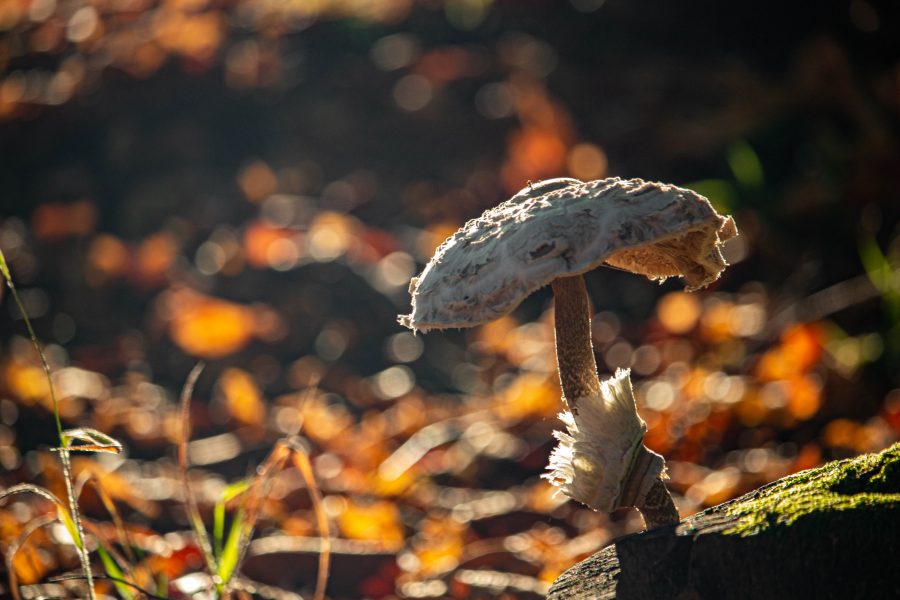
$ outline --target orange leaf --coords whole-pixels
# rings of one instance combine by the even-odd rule
[[[421,57],[412,71],[427,78],[433,85],[440,86],[465,76],[469,69],[470,56],[468,51],[459,46],[452,46],[431,51]]]
[[[85,457],[78,457],[73,459],[72,464],[73,472],[76,476],[86,471],[95,479],[97,484],[109,498],[117,502],[123,502],[147,516],[154,517],[159,514],[159,506],[154,502],[146,498],[139,489],[135,487],[128,477],[116,472],[104,470],[96,460]],[[90,493],[88,488],[86,494]]]
[[[353,218],[334,212],[325,211],[320,213],[315,217],[310,225],[308,236],[309,244],[309,253],[315,259],[322,262],[331,261],[343,255],[360,244],[358,238],[361,232],[360,224]]]
[[[229,368],[224,371],[219,380],[219,388],[223,393],[227,410],[236,420],[243,424],[254,425],[260,425],[266,417],[266,408],[260,391],[254,379],[249,373],[237,368]]]
[[[772,381],[790,378],[806,371],[818,362],[821,357],[826,336],[824,329],[820,324],[800,324],[788,328],[783,334],[779,345],[767,351],[760,359],[756,367],[756,376],[765,381]]]
[[[821,386],[816,378],[806,375],[800,375],[790,379],[787,384],[788,404],[788,408],[791,414],[798,419],[805,420],[809,419],[816,415],[821,405]]]
[[[560,392],[555,380],[554,376],[545,376],[532,373],[525,373],[519,377],[499,395],[493,410],[501,419],[516,420],[528,417],[551,417],[563,409]]]
[[[186,352],[192,355],[207,358],[220,358],[236,352],[246,346],[252,338],[255,331],[254,311],[248,307],[218,299],[182,292],[172,299],[173,317],[169,324],[170,334],[174,342]]]
[[[93,231],[96,223],[97,215],[96,206],[86,199],[71,203],[45,203],[38,206],[32,217],[32,225],[35,236],[44,239],[58,239],[68,237],[84,236]]]
[[[557,175],[565,169],[568,147],[555,130],[538,127],[526,127],[510,134],[508,145],[508,158],[501,171],[503,181],[507,189],[519,189],[529,180],[536,181]]]
[[[52,402],[50,398],[50,391],[46,376],[41,367],[37,365],[32,365],[16,360],[6,364],[6,384],[11,395],[17,398],[27,405],[33,404],[37,401],[48,408],[52,408]]]
[[[826,336],[824,329],[819,323],[796,325],[786,330],[782,337],[782,347],[797,370],[805,370],[817,363],[821,356]]]
[[[130,253],[128,246],[113,235],[103,234],[97,236],[92,240],[87,254],[86,267],[86,275],[91,283],[99,284],[105,281],[119,277],[126,273],[129,267]]]
[[[713,342],[721,342],[729,339],[733,337],[733,313],[734,305],[730,302],[720,300],[714,302],[705,310],[701,320],[702,324],[702,332],[705,338]]]
[[[13,566],[19,583],[27,585],[39,582],[54,565],[50,554],[40,547],[48,542],[45,531],[38,529],[29,535],[24,544],[20,546],[13,562]],[[4,540],[4,549],[11,543],[15,542],[23,533],[24,527],[10,510],[4,509],[0,511],[0,540]]]
[[[264,268],[281,263],[288,257],[284,256],[286,251],[293,252],[299,259],[300,247],[296,238],[300,236],[299,232],[287,229],[272,227],[260,221],[256,221],[249,224],[244,235],[244,247],[249,264],[257,268]]]
[[[665,329],[674,334],[684,334],[694,328],[700,316],[701,306],[696,295],[683,292],[672,292],[663,296],[659,301],[656,308],[658,318]]]
[[[465,541],[466,525],[454,520],[431,517],[427,517],[420,523],[420,531],[414,544],[414,552],[419,561],[419,576],[429,576],[445,572],[457,566],[465,548]]]
[[[519,324],[511,316],[505,315],[478,328],[476,335],[479,341],[485,344],[487,350],[498,354],[505,353],[513,344],[512,334]]]
[[[163,282],[165,275],[177,256],[179,248],[174,238],[168,233],[160,232],[145,239],[137,250],[135,260],[136,271],[135,275],[142,284],[152,286],[158,285]]]
[[[266,163],[260,160],[257,160],[249,164],[242,169],[238,175],[238,183],[246,198],[252,202],[260,202],[278,190],[278,181],[276,175]]]
[[[18,583],[24,585],[35,584],[41,581],[44,577],[54,565],[50,560],[46,552],[42,551],[34,546],[35,541],[31,541],[19,549],[13,561],[13,567],[16,572]]]
[[[398,508],[392,501],[378,501],[366,504],[348,501],[346,509],[341,514],[338,520],[338,525],[345,536],[352,539],[372,540],[399,545],[404,541],[404,531]]]

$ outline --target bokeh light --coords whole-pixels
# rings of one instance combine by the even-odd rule
[[[124,442],[122,455],[80,456],[72,463],[92,537],[116,551],[124,573],[149,590],[168,581],[170,597],[211,584],[185,515],[176,448],[184,432],[179,393],[192,367],[205,362],[190,405],[189,481],[211,532],[229,527],[256,496],[260,517],[244,574],[279,595],[312,594],[321,515],[332,529],[329,598],[541,598],[560,572],[641,524],[636,514],[598,514],[558,495],[541,477],[563,407],[557,374],[552,293],[538,289],[517,309],[475,329],[413,333],[395,322],[409,307],[408,286],[442,242],[470,219],[540,179],[624,177],[666,181],[695,190],[734,218],[741,233],[722,249],[731,266],[707,289],[687,293],[677,277],[658,284],[602,267],[585,275],[593,306],[591,335],[600,375],[630,367],[648,446],[666,457],[675,502],[685,516],[825,461],[883,449],[900,438],[900,262],[896,62],[890,52],[898,33],[888,8],[863,0],[821,8],[706,2],[688,8],[602,0],[526,4],[483,0],[376,1],[32,0],[0,2],[0,246],[48,361],[64,427],[93,427]],[[50,389],[16,304],[5,286],[0,296],[0,487],[31,482],[66,496],[54,433]],[[33,532],[13,563],[20,582],[28,587],[79,566],[66,526],[45,526]],[[57,514],[50,502],[15,499],[0,506],[0,537],[5,548],[32,523]],[[22,588],[27,598],[65,591],[58,586]],[[109,506],[118,511],[131,542],[123,542]],[[265,484],[257,496],[244,489],[262,471]],[[320,487],[319,514],[304,472]],[[99,580],[98,591],[112,597],[118,590]]]

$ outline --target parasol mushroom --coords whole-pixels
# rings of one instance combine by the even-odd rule
[[[439,247],[419,277],[411,280],[412,312],[399,317],[399,323],[416,331],[478,326],[510,312],[535,290],[550,283],[554,294],[557,362],[564,399],[570,411],[561,415],[569,433],[557,433],[560,444],[551,456],[549,479],[569,496],[597,510],[610,511],[619,507],[634,506],[640,509],[649,529],[678,521],[678,513],[662,479],[666,478],[663,458],[642,445],[646,426],[637,414],[628,371],[620,371],[610,380],[600,383],[591,341],[590,304],[582,274],[603,264],[659,280],[676,275],[684,278],[688,291],[701,288],[716,280],[726,265],[720,250],[721,242],[738,234],[732,218],[718,215],[707,200],[693,191],[666,184],[614,178],[586,182],[562,177],[527,186],[510,199],[470,221]]]

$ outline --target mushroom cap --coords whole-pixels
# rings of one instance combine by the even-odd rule
[[[412,313],[398,317],[401,324],[417,331],[475,326],[491,321],[515,309],[530,293],[560,277],[575,276],[605,264],[658,280],[682,275],[689,290],[704,287],[717,279],[727,264],[720,251],[721,242],[738,234],[732,218],[720,216],[703,196],[684,188],[637,179],[625,180],[616,177],[586,182],[562,177],[530,185],[503,203],[470,221],[440,246],[419,277],[411,279]]]

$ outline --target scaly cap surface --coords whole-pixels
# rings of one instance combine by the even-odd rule
[[[720,250],[721,242],[738,234],[731,218],[718,215],[706,199],[693,191],[675,186],[632,179],[611,178],[587,182],[570,179],[549,180],[523,189],[509,200],[471,220],[439,247],[419,277],[411,280],[412,312],[399,318],[401,324],[415,330],[471,327],[491,321],[511,311],[534,291],[559,277],[577,275],[605,264],[660,280],[673,276],[683,276],[689,290],[703,287],[716,280],[726,265]]]

